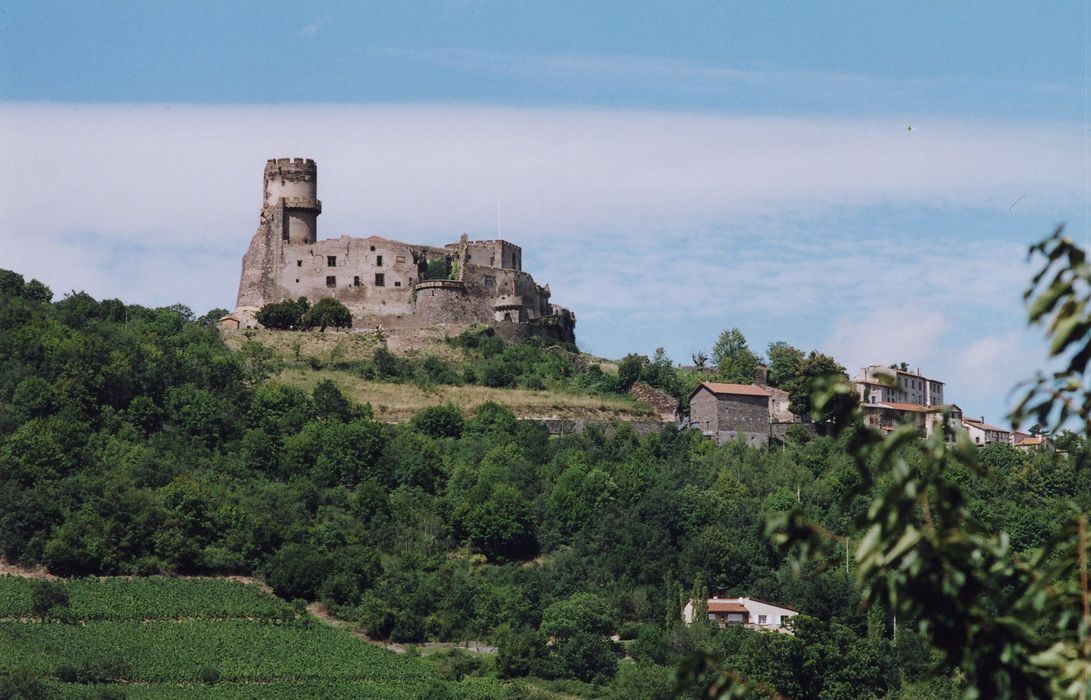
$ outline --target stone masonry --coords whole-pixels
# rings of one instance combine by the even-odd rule
[[[255,327],[254,313],[267,303],[306,297],[313,303],[326,296],[338,299],[352,312],[355,326],[412,328],[441,324],[460,326],[476,323],[494,325],[505,337],[538,334],[573,343],[575,319],[574,313],[550,302],[549,286],[539,286],[531,275],[522,270],[522,248],[504,240],[470,240],[464,233],[459,240],[441,247],[405,243],[376,236],[317,240],[317,218],[323,207],[317,196],[317,167],[313,159],[269,159],[264,170],[263,203],[259,226],[243,259],[241,279],[235,315],[242,327]]]

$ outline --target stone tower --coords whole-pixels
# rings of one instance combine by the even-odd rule
[[[263,215],[280,235],[282,240],[290,244],[314,244],[317,239],[317,217],[321,212],[321,203],[317,198],[317,168],[314,160],[298,158],[278,158],[267,161],[264,172],[264,192]]]

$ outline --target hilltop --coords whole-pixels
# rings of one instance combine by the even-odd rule
[[[409,331],[387,330],[382,334],[345,330],[301,332],[260,329],[222,329],[226,346],[239,353],[250,343],[269,350],[273,359],[270,380],[310,392],[323,381],[330,381],[355,402],[370,404],[377,419],[386,422],[402,422],[428,406],[451,404],[470,414],[488,401],[509,408],[517,418],[534,420],[657,421],[653,408],[626,394],[610,390],[609,382],[594,383],[602,378],[617,376],[617,364],[557,345],[549,346],[533,340],[523,344],[505,344],[485,326],[476,327],[451,339],[441,325]],[[380,356],[394,363],[390,368],[376,365],[376,352]]]

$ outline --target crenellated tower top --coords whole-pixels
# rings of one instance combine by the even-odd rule
[[[322,205],[317,196],[317,167],[314,159],[300,158],[279,158],[267,160],[264,172],[263,195],[263,209],[284,206],[284,237],[290,243],[313,243],[317,238],[317,216],[321,213]]]

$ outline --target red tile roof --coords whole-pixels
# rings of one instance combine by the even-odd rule
[[[754,384],[733,384],[723,383],[703,382],[694,390],[694,394],[701,389],[705,388],[717,395],[737,395],[760,396],[766,397],[770,396],[770,392]]]
[[[1045,438],[1041,436],[1031,436],[1022,439],[1016,443],[1016,446],[1022,447],[1023,446],[1034,446],[1043,444],[1045,442]]]
[[[748,614],[747,609],[739,602],[732,600],[709,600],[707,603],[707,608],[709,612],[724,613],[739,613]]]

